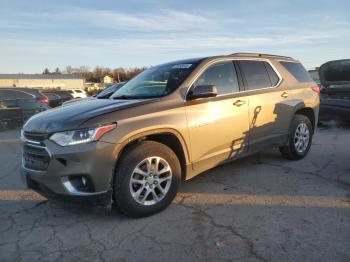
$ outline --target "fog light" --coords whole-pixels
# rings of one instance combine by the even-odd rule
[[[83,175],[76,175],[74,176],[62,177],[62,182],[64,186],[69,192],[74,193],[89,193],[94,192],[94,189],[92,184],[88,177]]]
[[[86,187],[87,186],[87,182],[85,177],[83,175],[81,178],[83,186]]]

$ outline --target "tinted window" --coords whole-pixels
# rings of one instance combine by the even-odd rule
[[[8,90],[9,89],[5,90],[0,90],[0,99],[4,100],[9,99],[32,99],[34,98],[33,95],[20,91]]]
[[[38,90],[30,88],[14,88],[13,90],[25,92],[34,96],[37,98],[43,98],[43,96]]]
[[[194,84],[195,86],[204,85],[215,85],[217,89],[219,95],[222,94],[227,94],[239,91],[239,87],[238,82],[236,71],[234,65],[232,61],[225,61],[212,65],[204,71],[204,73],[198,78]]]
[[[271,83],[272,86],[276,86],[278,84],[279,80],[279,78],[275,71],[271,66],[269,63],[266,62],[264,63],[269,75]]]
[[[272,85],[271,84],[267,71],[265,67],[264,62],[258,61],[240,61],[239,64],[245,78],[246,90],[252,90],[262,88],[270,87]]]
[[[309,74],[305,69],[300,63],[288,62],[280,62],[284,67],[284,68],[288,70],[288,72],[292,74],[299,82],[311,82],[312,80]]]
[[[48,100],[53,100],[58,99],[60,98],[56,95],[51,93],[45,93],[45,95],[50,99]]]

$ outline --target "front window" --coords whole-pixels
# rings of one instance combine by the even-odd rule
[[[178,88],[180,85],[188,76],[194,69],[197,65],[197,63],[183,63],[171,63],[163,65],[152,67],[144,71],[132,79],[128,82],[111,96],[111,98],[118,99],[147,98],[163,97],[169,94]]]
[[[223,61],[225,62],[220,62],[210,66],[202,74],[199,78],[195,81],[194,86],[207,85],[216,85],[218,95],[230,94],[239,91],[239,87],[238,80],[236,72],[233,61]]]

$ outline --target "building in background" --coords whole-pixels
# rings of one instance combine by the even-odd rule
[[[110,84],[114,82],[114,79],[111,77],[107,75],[105,77],[104,75],[103,82],[103,83]]]
[[[73,89],[84,89],[84,85],[85,79],[79,75],[69,74],[0,74],[0,87],[24,87],[33,88],[54,89],[52,88],[64,90]]]

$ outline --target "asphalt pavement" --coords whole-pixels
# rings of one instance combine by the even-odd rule
[[[174,203],[162,213],[147,218],[131,219],[124,216],[115,208],[111,213],[90,207],[48,200],[25,188],[20,178],[20,154],[19,131],[0,131],[0,261],[215,261],[350,261],[350,126],[337,126],[333,124],[328,124],[317,130],[310,153],[305,159],[298,161],[289,161],[282,159],[277,149],[271,149],[250,157],[220,166],[184,183]]]

